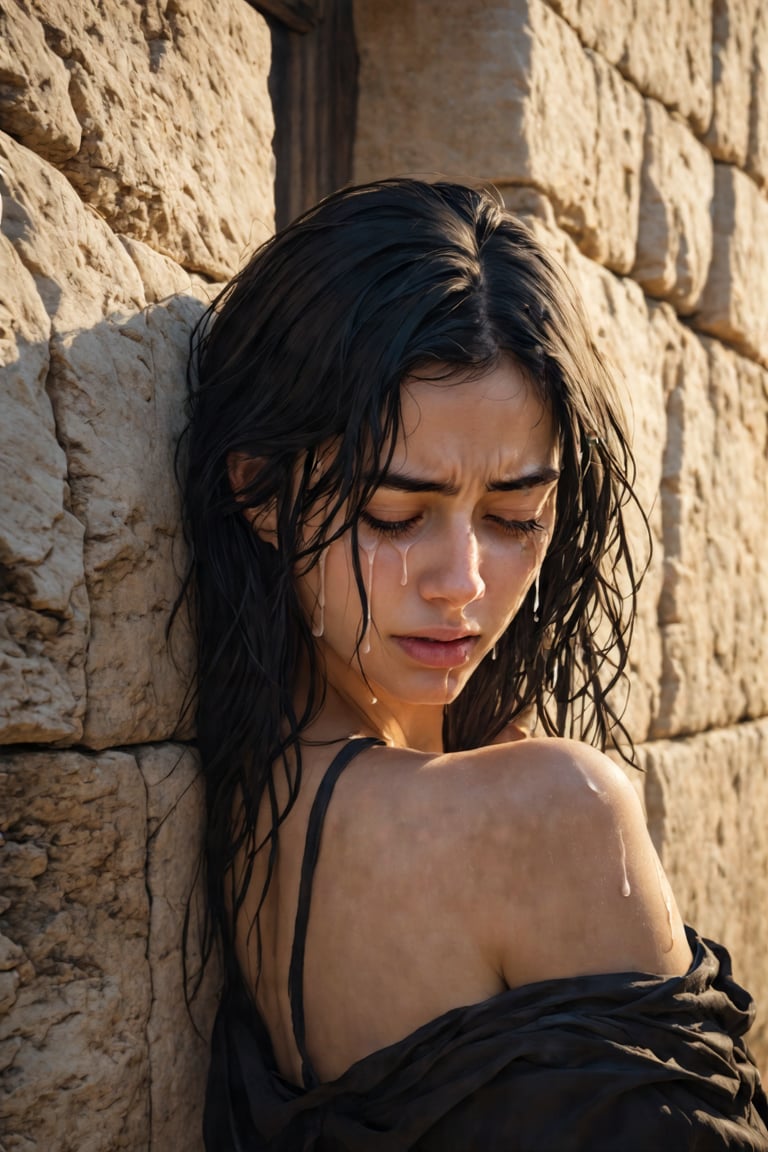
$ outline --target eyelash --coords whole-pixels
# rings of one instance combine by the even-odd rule
[[[366,525],[376,532],[385,536],[394,537],[402,536],[415,529],[418,523],[420,518],[416,516],[400,521],[383,521],[375,518],[365,512],[360,513],[361,518]]]
[[[416,516],[400,521],[385,521],[377,519],[366,512],[361,512],[361,518],[368,527],[382,535],[394,538],[406,535],[417,527],[420,517]],[[496,516],[489,516],[490,520],[505,532],[513,536],[528,536],[544,530],[544,525],[534,519],[523,521],[512,521]]]

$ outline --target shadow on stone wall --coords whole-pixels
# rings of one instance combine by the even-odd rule
[[[174,472],[174,447],[184,420],[184,373],[190,331],[206,305],[192,294],[171,297],[76,330],[52,332],[48,309],[57,304],[3,239],[1,248],[15,293],[5,310],[15,320],[4,332],[5,381],[0,439],[3,503],[0,527],[0,673],[2,708],[0,775],[4,797],[3,897],[0,906],[0,1060],[6,1086],[0,1114],[17,1145],[76,1150],[194,1147],[199,1135],[209,1030],[215,1003],[216,975],[212,968],[193,1010],[196,1028],[185,1007],[181,948],[184,914],[197,872],[203,815],[202,786],[182,709],[192,666],[191,640],[182,616],[169,644],[165,633],[186,561],[180,527],[180,500]],[[126,267],[135,266],[117,240]]]

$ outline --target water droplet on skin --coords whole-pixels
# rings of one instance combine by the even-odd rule
[[[533,610],[534,621],[538,621],[540,612],[540,573],[537,572],[535,580],[535,592]]]
[[[669,944],[662,951],[666,953],[672,950],[674,943],[674,932],[671,899],[671,895],[667,881],[658,858],[655,858],[655,864],[663,901],[665,905],[670,936]]]
[[[604,795],[604,793],[594,782],[583,767],[582,765],[578,764],[577,766],[579,771],[583,777],[589,789],[598,795]]]
[[[621,893],[623,897],[628,897],[632,894],[627,872],[626,852],[623,835],[619,828],[619,838],[621,851],[622,873],[622,882]]]
[[[360,540],[360,545],[366,553],[368,563],[366,587],[367,611],[362,652],[367,655],[371,650],[370,634],[372,617],[372,594],[374,561],[379,545],[379,539],[368,541]]]
[[[407,560],[408,553],[413,541],[404,542],[402,541],[392,540],[391,543],[400,554],[402,562],[402,569],[400,583],[401,586],[406,586],[408,581]]]
[[[312,635],[317,638],[322,637],[324,633],[324,614],[326,598],[325,579],[325,565],[327,553],[327,549],[323,549],[320,554],[318,562],[319,576],[319,584],[317,602],[317,607],[318,611],[317,618],[313,623],[312,628]]]
[[[371,699],[371,704],[375,706],[378,702],[378,698],[376,696],[372,696]]]

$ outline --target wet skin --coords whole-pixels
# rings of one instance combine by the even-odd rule
[[[323,562],[298,579],[300,599],[314,632],[328,685],[323,708],[303,736],[300,796],[281,828],[277,866],[261,916],[263,957],[256,998],[283,1074],[298,1083],[300,1063],[292,1034],[287,978],[307,818],[318,784],[340,743],[354,735],[376,735],[387,745],[366,750],[340,778],[328,813],[313,889],[304,974],[307,1040],[313,1063],[324,1080],[455,1006],[476,1003],[520,984],[583,973],[630,970],[682,973],[691,961],[680,917],[656,857],[636,794],[620,770],[596,750],[564,740],[527,740],[450,754],[442,752],[442,715],[519,610],[535,580],[553,532],[558,456],[551,416],[513,364],[505,362],[474,381],[409,380],[402,386],[403,434],[396,445],[388,479],[374,494],[359,525],[360,561],[372,608],[366,622],[355,582],[349,533],[324,549]],[[255,933],[249,932],[264,877],[265,853],[259,853],[237,931],[238,958],[250,986],[256,989]],[[231,467],[234,487],[247,483],[249,462],[238,460]],[[270,537],[269,518],[248,512],[255,529]],[[257,842],[268,830],[266,805],[257,825]],[[275,773],[279,804],[287,801],[283,777]]]
[[[454,381],[411,379],[404,384],[402,399],[403,428],[385,482],[375,491],[358,527],[361,563],[372,614],[358,655],[355,648],[364,622],[352,564],[350,533],[324,550],[323,563],[299,580],[300,597],[313,623],[329,684],[352,706],[358,708],[392,744],[432,751],[441,750],[442,709],[459,695],[473,672],[511,622],[536,577],[552,535],[559,456],[550,414],[515,365],[505,361],[480,379]],[[371,715],[371,697],[378,699]]]

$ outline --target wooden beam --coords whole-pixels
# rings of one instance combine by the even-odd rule
[[[253,7],[264,14],[273,17],[292,30],[301,33],[306,33],[316,26],[319,19],[317,5],[310,0],[249,0]]]

